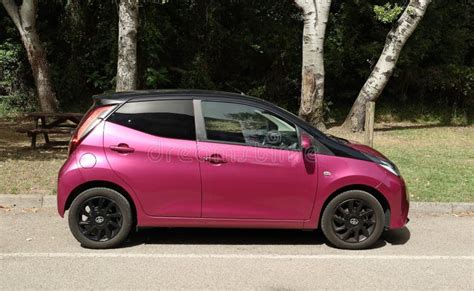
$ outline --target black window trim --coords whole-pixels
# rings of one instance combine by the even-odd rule
[[[233,99],[229,100],[218,99],[210,98],[195,98],[193,102],[194,104],[194,108],[197,142],[205,142],[221,144],[225,144],[243,146],[266,149],[282,150],[285,151],[301,152],[300,126],[276,113],[268,107],[264,106],[263,107],[258,104],[252,102],[248,102],[244,100]],[[298,142],[298,149],[292,149],[273,147],[259,146],[236,142],[224,141],[220,141],[207,139],[204,118],[202,108],[202,101],[207,102],[214,102],[236,104],[244,105],[258,108],[259,109],[269,111],[277,117],[292,125],[296,130]]]

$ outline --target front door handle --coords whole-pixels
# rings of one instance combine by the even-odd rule
[[[134,152],[134,148],[129,147],[128,144],[122,143],[121,143],[117,145],[111,145],[109,148],[113,151],[115,151],[119,153],[132,153]]]
[[[221,155],[217,154],[212,154],[212,155],[205,157],[202,158],[203,161],[206,161],[212,164],[219,164],[226,163],[226,161]]]

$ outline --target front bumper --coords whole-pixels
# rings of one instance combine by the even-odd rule
[[[402,177],[398,177],[391,174],[387,174],[387,178],[385,182],[380,184],[376,189],[383,193],[389,204],[390,210],[390,222],[388,228],[392,229],[396,229],[404,227],[408,223],[409,203],[408,195],[405,183]]]

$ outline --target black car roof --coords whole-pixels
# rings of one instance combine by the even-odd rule
[[[189,89],[162,89],[160,90],[142,90],[119,92],[111,92],[93,96],[94,100],[98,101],[97,105],[120,104],[126,102],[132,102],[149,101],[162,99],[179,98],[179,99],[186,98],[198,98],[218,100],[220,101],[231,100],[235,101],[237,100],[246,101],[263,105],[271,108],[287,116],[292,114],[293,118],[299,119],[295,115],[290,112],[285,110],[270,102],[262,99],[242,94],[220,91]]]
[[[98,99],[104,103],[120,103],[131,100],[137,101],[144,100],[150,100],[163,98],[176,97],[205,97],[241,99],[246,99],[250,101],[263,101],[263,100],[253,97],[242,94],[221,91],[203,90],[174,89],[173,89],[163,89],[159,90],[142,90],[119,92],[115,92],[105,93],[98,95],[93,96],[94,99]]]

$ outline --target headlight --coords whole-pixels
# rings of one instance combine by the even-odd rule
[[[398,176],[400,176],[400,173],[398,169],[395,165],[383,160],[380,160],[380,158],[377,162],[378,164],[395,175]]]
[[[401,176],[399,170],[396,166],[396,165],[391,162],[374,156],[366,153],[366,156],[370,158],[374,163],[376,163],[390,172],[397,176]]]

